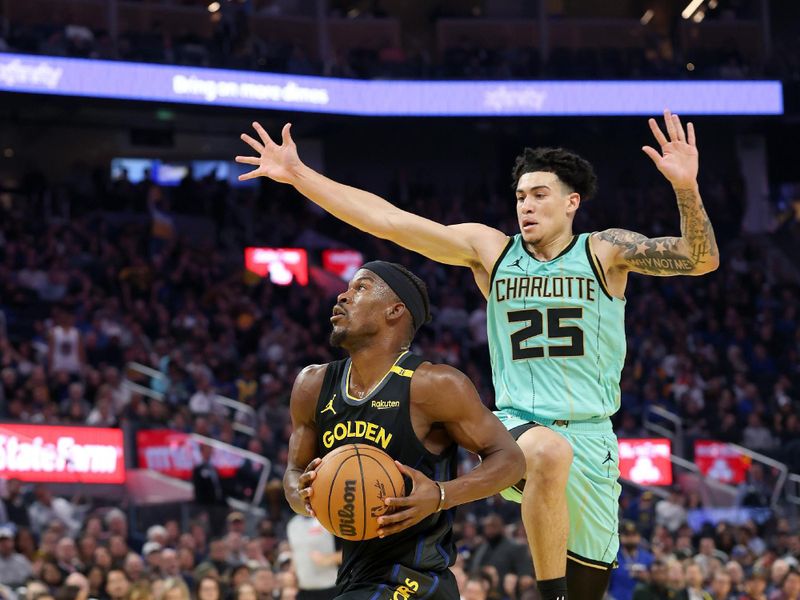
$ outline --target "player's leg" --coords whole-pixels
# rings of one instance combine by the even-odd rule
[[[575,424],[565,429],[564,434],[573,448],[574,456],[570,477],[567,486],[567,500],[571,517],[567,553],[567,584],[571,597],[583,600],[602,600],[606,592],[619,547],[618,536],[618,501],[620,492],[618,462],[618,444],[608,423],[608,432],[603,432],[604,425],[599,426],[600,432],[585,431],[581,428],[592,429],[592,425]]]
[[[566,552],[569,527],[569,517],[566,488],[573,456],[572,448],[565,438],[546,427],[535,425],[520,435],[517,441],[525,456],[526,462],[526,475],[521,501],[521,513],[533,559],[539,590],[543,600],[565,597]]]

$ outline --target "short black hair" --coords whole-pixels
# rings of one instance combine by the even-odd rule
[[[594,169],[590,163],[575,153],[563,148],[552,148],[548,147],[534,148],[526,147],[521,155],[517,157],[512,171],[513,183],[513,189],[517,188],[519,180],[523,174],[538,171],[554,173],[569,188],[580,195],[582,200],[587,200],[594,196],[597,190],[597,179]]]

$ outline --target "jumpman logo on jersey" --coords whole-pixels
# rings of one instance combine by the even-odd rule
[[[606,464],[608,462],[612,461],[612,457],[610,451],[611,450],[607,451],[607,456],[605,459],[602,464]]]
[[[523,258],[523,256],[519,256],[516,260],[509,265],[509,267],[518,267],[520,270],[525,271],[525,270],[520,264],[520,263]]]
[[[335,393],[323,410],[322,410],[320,414],[324,414],[325,412],[330,411],[335,415],[337,414],[333,406],[333,403],[336,397]]]

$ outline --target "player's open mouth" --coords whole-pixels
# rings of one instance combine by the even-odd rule
[[[346,312],[338,306],[335,306],[332,311],[332,315],[330,319],[332,323],[335,319],[340,318],[346,316]]]
[[[522,229],[525,230],[529,230],[533,228],[538,225],[538,222],[534,221],[523,221],[522,225]]]

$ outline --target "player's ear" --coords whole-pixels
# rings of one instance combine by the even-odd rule
[[[581,201],[581,196],[577,192],[573,192],[568,195],[567,201],[567,205],[566,209],[568,214],[573,214],[579,208]]]
[[[393,322],[397,321],[401,319],[406,310],[404,303],[396,302],[387,307],[386,312],[386,318],[388,322]]]

